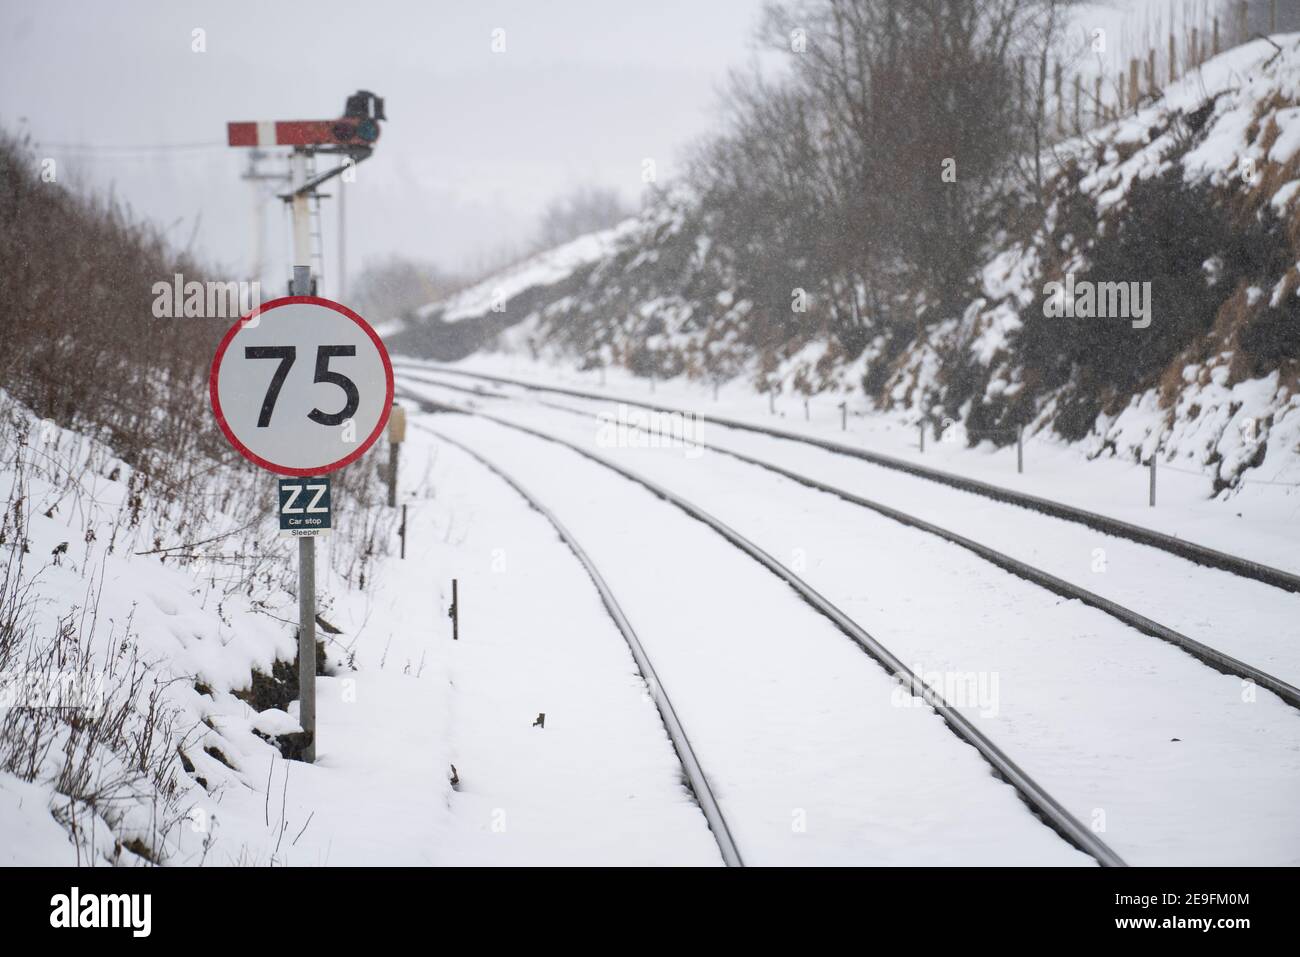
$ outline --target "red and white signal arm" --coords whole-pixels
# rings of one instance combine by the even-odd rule
[[[333,472],[360,458],[383,432],[393,404],[394,384],[391,362],[382,341],[366,321],[342,304],[318,297],[292,296],[271,301],[242,318],[224,335],[212,363],[209,386],[212,407],[219,427],[238,452],[261,467],[286,476],[317,476]]]

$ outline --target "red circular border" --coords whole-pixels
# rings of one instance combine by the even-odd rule
[[[228,440],[240,454],[255,464],[274,473],[287,476],[304,477],[328,474],[342,468],[360,458],[375,442],[386,426],[391,411],[394,395],[394,381],[392,365],[386,349],[378,335],[364,319],[340,303],[314,296],[288,296],[270,302],[256,308],[233,324],[219,344],[212,363],[209,380],[210,401],[218,425]],[[257,455],[239,441],[231,429],[222,411],[218,394],[218,375],[226,350],[245,323],[255,314],[261,317],[271,310],[282,306],[301,303],[327,307],[345,316],[360,327],[372,341],[378,350],[385,370],[386,382],[386,394],[384,410],[374,430],[360,445],[344,458],[317,468],[305,469],[280,466]]]

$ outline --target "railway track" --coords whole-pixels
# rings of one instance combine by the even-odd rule
[[[1219,672],[1251,680],[1256,685],[1272,692],[1291,706],[1300,709],[1300,689],[1285,680],[1236,658],[1107,598],[960,534],[897,509],[767,461],[697,439],[694,444],[778,475],[809,488],[833,495],[847,502],[865,508],[901,524],[935,536],[959,546],[1002,569],[1065,598],[1076,600],[1099,610],[1141,633],[1172,644],[1196,659]],[[479,397],[506,398],[510,397],[486,395],[475,390],[406,373],[414,381]],[[599,419],[595,413],[537,399],[538,405],[585,418]]]
[[[575,538],[548,507],[511,475],[470,447],[424,423],[417,423],[417,427],[456,447],[499,477],[545,518],[586,571],[597,591],[602,603],[630,650],[676,752],[691,789],[708,823],[725,864],[730,867],[742,867],[744,863],[731,831],[683,726],[638,636],[597,567]]]
[[[1081,508],[910,462],[891,456],[789,431],[623,397],[616,397],[557,386],[546,386],[505,377],[404,360],[395,360],[395,364],[412,371],[453,375],[540,392],[593,401],[614,402],[666,413],[690,416],[707,423],[809,445],[988,498],[1080,524],[1101,532],[1161,550],[1199,564],[1224,571],[1294,593],[1300,593],[1300,575]]]
[[[402,388],[405,397],[417,403],[422,411],[458,413],[481,418],[506,428],[563,447],[637,485],[706,526],[785,583],[809,605],[855,643],[913,696],[922,699],[938,714],[957,737],[974,748],[1001,779],[1007,782],[1036,816],[1071,845],[1090,856],[1102,866],[1125,866],[1124,860],[1095,833],[1072,814],[1040,784],[891,651],[785,565],[712,514],[666,488],[626,468],[560,438],[483,412],[429,399]],[[561,525],[513,480],[506,479],[560,529]],[[601,594],[611,612],[618,607],[606,585]],[[431,426],[421,423],[416,426],[466,449]],[[601,588],[598,574],[587,558],[583,563]],[[576,544],[562,533],[572,549]]]

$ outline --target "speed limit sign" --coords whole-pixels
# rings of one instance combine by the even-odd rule
[[[212,407],[222,432],[240,453],[259,466],[285,476],[320,476],[358,460],[380,436],[390,414],[394,390],[392,367],[385,348],[374,330],[358,315],[339,303],[311,296],[292,296],[271,301],[240,320],[224,335],[212,363],[209,386]]]

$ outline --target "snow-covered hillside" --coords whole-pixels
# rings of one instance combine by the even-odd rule
[[[943,429],[958,423],[968,441],[1007,445],[1020,427],[1077,444],[1088,454],[1143,459],[1158,449],[1163,462],[1210,475],[1217,490],[1235,486],[1245,472],[1256,482],[1300,483],[1300,35],[1284,35],[1235,48],[1209,61],[1128,117],[1057,147],[1045,156],[1046,211],[1035,218],[1029,196],[1019,198],[1029,227],[1006,228],[988,252],[964,310],[939,316],[920,293],[911,304],[917,322],[883,327],[854,355],[823,326],[792,313],[783,341],[759,344],[747,335],[754,306],[684,187],[666,191],[632,223],[539,258],[422,313],[457,321],[456,349],[446,350],[447,332],[434,321],[413,325],[397,348],[412,354],[454,359],[483,346],[581,368],[618,365],[644,376],[750,381],[760,392],[863,395],[875,408]],[[1063,319],[1049,315],[1049,284],[1068,276],[1097,282],[1151,283],[1149,326],[1123,318]]]

